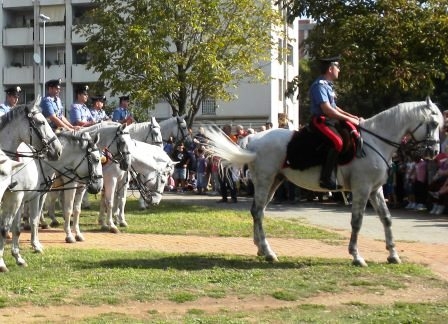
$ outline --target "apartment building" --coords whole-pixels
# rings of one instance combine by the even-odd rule
[[[74,32],[76,24],[87,23],[85,14],[93,5],[90,0],[3,0],[0,15],[0,23],[2,27],[1,39],[0,64],[2,71],[0,75],[0,84],[5,88],[14,85],[20,85],[23,89],[21,102],[28,102],[35,99],[36,94],[42,94],[44,82],[50,79],[62,78],[64,85],[64,90],[60,97],[67,108],[73,101],[75,87],[80,84],[98,82],[99,73],[94,73],[86,68],[87,57],[78,51],[85,45],[85,40]],[[221,125],[226,123],[242,125],[255,128],[270,120],[276,126],[280,118],[287,117],[296,128],[298,124],[299,108],[296,98],[286,98],[285,93],[289,81],[297,75],[299,55],[298,22],[285,26],[285,32],[290,39],[278,38],[279,47],[287,47],[288,51],[279,51],[286,63],[279,63],[277,50],[272,53],[273,61],[261,63],[270,81],[264,84],[242,83],[235,91],[237,99],[230,102],[220,102],[211,98],[203,102],[201,109],[196,118],[197,123],[207,120]],[[171,117],[171,109],[166,103],[160,101],[151,114],[160,120]],[[1,101],[4,94],[0,93]]]

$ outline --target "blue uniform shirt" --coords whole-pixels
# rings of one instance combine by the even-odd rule
[[[130,116],[130,114],[129,110],[122,107],[118,107],[113,111],[112,121],[117,122],[121,122],[121,121],[129,116]]]
[[[84,104],[79,103],[75,103],[71,105],[70,112],[70,123],[73,125],[77,125],[79,121],[84,122],[89,122],[93,121],[93,118],[88,107]]]
[[[333,83],[322,78],[318,78],[311,86],[310,91],[310,99],[311,105],[310,110],[313,116],[324,115],[320,105],[325,102],[329,102],[334,109],[336,106],[335,97],[335,93],[333,89]]]
[[[99,110],[93,108],[89,110],[91,111],[90,112],[94,121],[96,122],[100,122],[104,120],[108,119],[108,117],[103,109]]]
[[[0,116],[1,116],[7,113],[11,110],[12,106],[11,108],[7,103],[8,102],[4,102],[6,103],[0,104]]]
[[[42,113],[47,119],[50,125],[54,130],[58,127],[48,118],[54,115],[58,118],[62,119],[64,109],[63,108],[60,98],[50,97],[51,96],[47,96],[43,98],[42,99],[40,105],[42,112]]]

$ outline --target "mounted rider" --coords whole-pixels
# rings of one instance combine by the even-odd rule
[[[337,190],[342,188],[332,179],[332,174],[337,162],[339,154],[343,148],[343,141],[340,134],[336,130],[335,126],[338,121],[345,123],[345,126],[349,128],[351,134],[357,141],[359,147],[362,140],[356,127],[364,119],[353,115],[345,111],[336,105],[336,95],[333,86],[333,81],[337,79],[340,71],[339,57],[320,59],[321,69],[320,68],[321,76],[314,81],[310,88],[311,113],[312,117],[311,124],[314,129],[318,131],[328,139],[331,144],[322,167],[319,184],[321,188],[332,190]]]
[[[7,113],[17,105],[20,95],[21,91],[22,91],[20,86],[13,86],[15,87],[7,88],[5,91],[6,95],[6,99],[4,103],[0,104],[0,116],[5,114]]]
[[[92,96],[91,99],[92,105],[90,109],[91,114],[96,123],[103,121],[110,119],[109,118],[103,108],[106,101],[106,96],[104,95],[98,95],[96,96]]]
[[[64,114],[64,108],[60,99],[59,96],[61,89],[62,83],[62,79],[53,79],[46,82],[47,92],[45,97],[41,101],[40,106],[42,110],[42,114],[46,117],[49,123],[53,130],[55,130],[58,128],[63,128],[71,130],[76,130],[80,128],[72,125],[67,119]]]

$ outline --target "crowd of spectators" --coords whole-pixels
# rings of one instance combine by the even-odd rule
[[[448,213],[448,137],[443,136],[441,147],[441,153],[432,160],[423,159],[415,150],[407,148],[405,144],[393,157],[387,181],[382,188],[389,208],[400,208],[438,215]],[[165,151],[178,163],[167,190],[179,192],[191,192],[201,195],[205,194],[221,196],[220,202],[238,202],[238,196],[252,196],[254,191],[253,185],[250,179],[250,171],[246,168],[223,167],[218,156],[206,156],[207,139],[201,127],[195,135],[191,129],[188,137],[181,143],[175,143],[171,137],[164,146]],[[278,189],[274,196],[273,203],[287,203],[294,204],[303,199],[310,200],[310,197],[321,199],[321,195],[304,190],[286,180]],[[221,128],[233,142],[241,145],[244,138],[250,134],[265,131],[273,127],[271,122],[256,129],[250,128],[245,129],[242,125],[231,126],[226,124]]]

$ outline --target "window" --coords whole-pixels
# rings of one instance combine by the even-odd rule
[[[284,89],[283,85],[283,81],[284,80],[280,79],[278,81],[278,99],[279,101],[283,101]]]
[[[290,65],[294,65],[294,50],[293,46],[288,44],[287,59],[287,63]]]
[[[216,107],[217,107],[215,99],[207,98],[209,99],[204,99],[201,104],[202,108],[202,115],[216,115]]]

